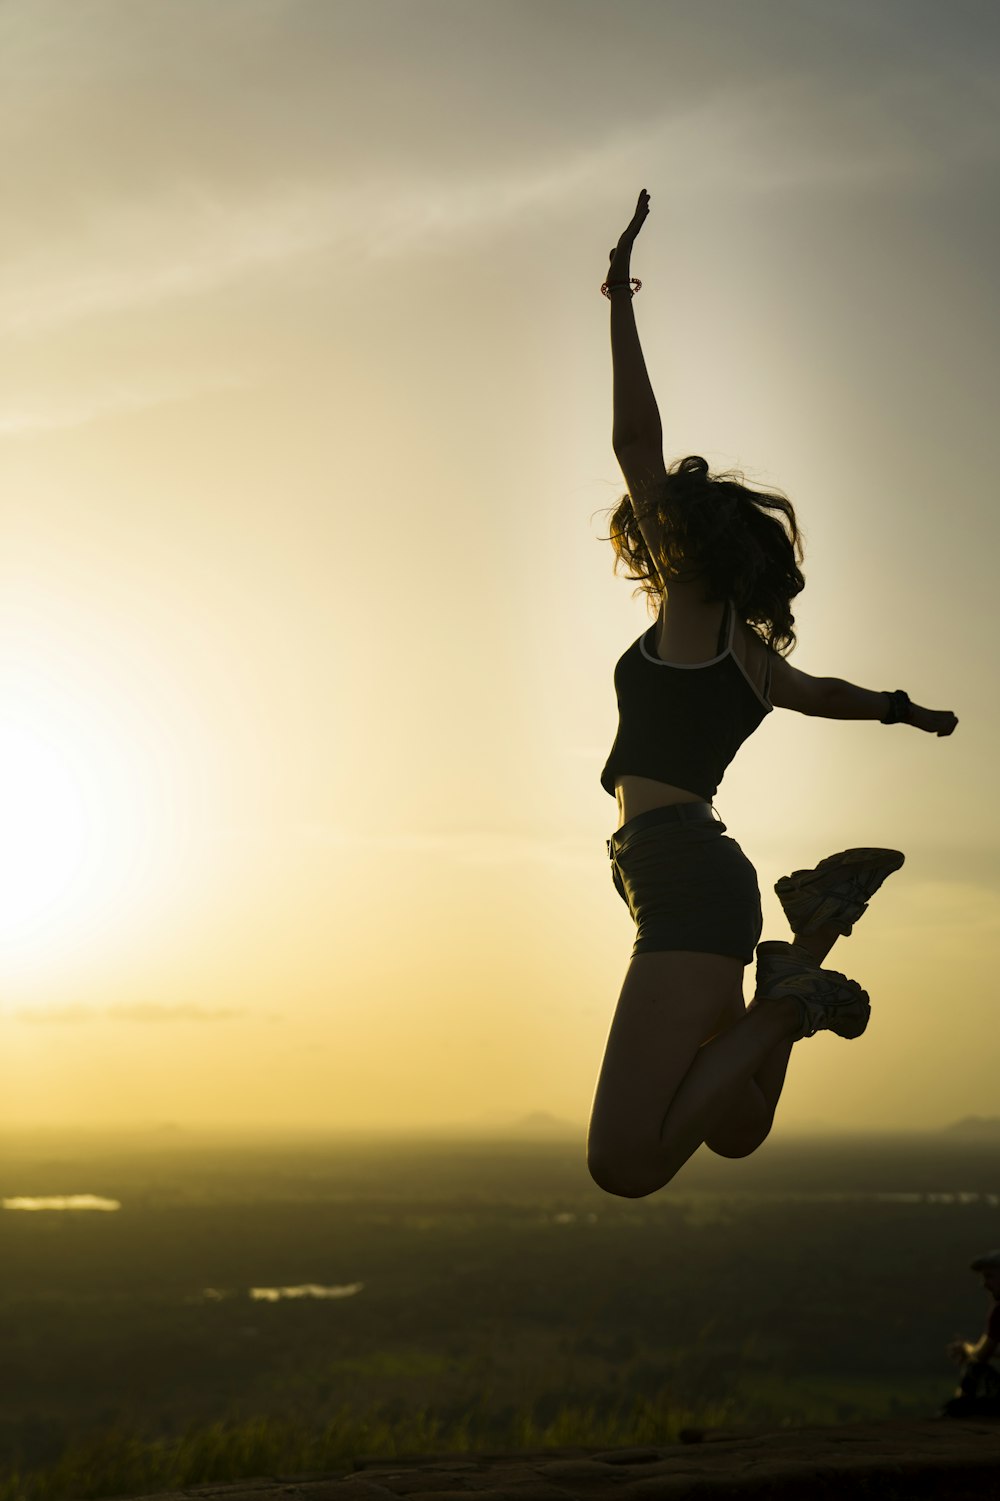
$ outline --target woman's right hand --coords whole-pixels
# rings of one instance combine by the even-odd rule
[[[934,711],[912,704],[907,722],[918,729],[942,737],[951,735],[959,721],[952,711]]]
[[[622,234],[616,246],[610,252],[610,261],[607,279],[609,283],[618,280],[625,281],[629,280],[631,251],[635,240],[649,212],[650,195],[644,188],[639,195],[635,212],[630,222]]]

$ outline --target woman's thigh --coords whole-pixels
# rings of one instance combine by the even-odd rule
[[[667,951],[634,955],[627,971],[613,1019],[595,1094],[588,1141],[588,1161],[595,1180],[613,1192],[628,1191],[621,1186],[633,1173],[637,1182],[646,1181],[660,1154],[660,1134],[666,1112],[701,1046],[742,1012],[742,960],[703,952]]]

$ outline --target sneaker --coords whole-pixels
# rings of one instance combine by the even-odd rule
[[[889,875],[901,867],[906,857],[899,851],[877,848],[856,848],[837,853],[821,861],[815,869],[797,871],[780,879],[774,887],[793,932],[802,935],[813,933],[825,925],[831,925],[843,936],[847,936],[866,909],[870,899]]]
[[[853,1039],[865,1032],[870,1016],[869,996],[857,983],[838,972],[821,968],[813,958],[795,945],[780,941],[767,941],[757,946],[757,983],[755,999],[759,1001],[794,997],[801,1005],[803,1026],[797,1038],[810,1037],[820,1030],[831,1031],[844,1038]]]

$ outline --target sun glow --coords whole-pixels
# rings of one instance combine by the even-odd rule
[[[102,731],[92,709],[46,684],[44,689],[5,691],[0,709],[0,951],[4,968],[51,962],[118,919],[134,899],[133,884],[143,801],[139,767],[116,741],[110,719]]]
[[[0,893],[0,921],[5,937],[37,922],[45,913],[61,906],[84,878],[89,857],[99,836],[81,770],[62,749],[51,744],[28,726],[14,724],[0,728],[0,825],[3,841]]]

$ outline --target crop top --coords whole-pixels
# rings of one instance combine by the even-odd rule
[[[736,751],[774,707],[769,701],[771,666],[769,658],[763,692],[758,691],[733,649],[737,613],[727,601],[721,624],[717,655],[706,663],[674,664],[664,662],[653,651],[654,625],[631,645],[615,665],[614,680],[619,712],[618,730],[601,778],[602,787],[614,797],[616,776],[631,774],[665,782],[711,801]]]

